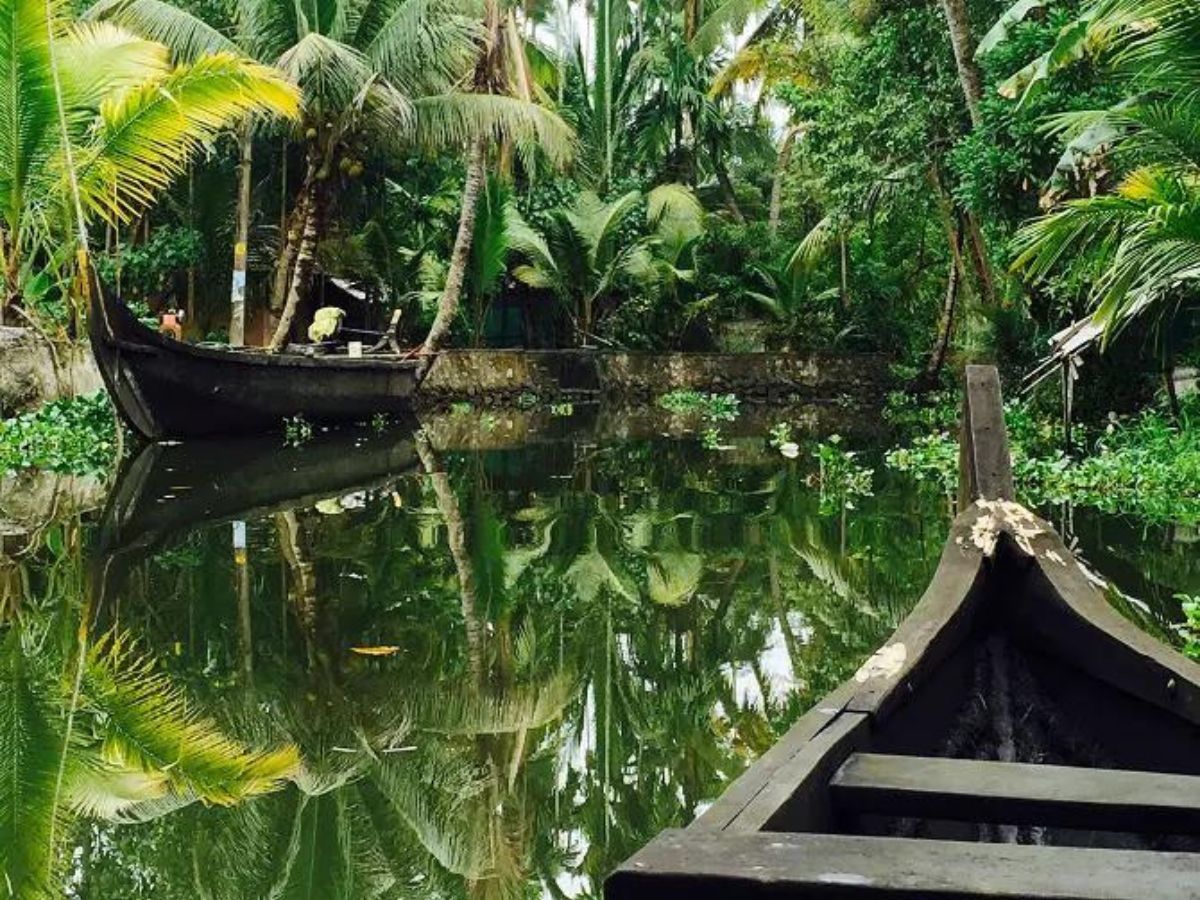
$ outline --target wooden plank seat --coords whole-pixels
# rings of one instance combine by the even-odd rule
[[[607,888],[615,897],[699,900],[796,897],[811,900],[830,898],[928,898],[966,900],[989,898],[1051,898],[1055,900],[1180,900],[1200,897],[1200,854],[1004,844],[982,844],[920,839],[795,833],[692,831],[667,830],[612,875]]]
[[[846,761],[830,781],[831,801],[842,812],[1020,825],[1038,825],[1145,833],[1200,834],[1200,777],[1162,773],[971,760],[854,753]],[[1200,856],[1195,863],[1200,872]]]

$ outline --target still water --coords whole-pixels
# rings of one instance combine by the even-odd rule
[[[935,567],[951,512],[948,502],[879,464],[880,435],[861,423],[830,421],[827,413],[795,413],[802,453],[792,461],[769,448],[763,423],[732,426],[720,450],[704,449],[692,424],[635,416],[447,416],[415,435],[409,428],[322,435],[299,449],[264,440],[149,449],[104,484],[27,479],[5,484],[0,572],[0,766],[0,872],[16,897],[151,898],[599,897],[603,876],[662,828],[687,823],[812,703],[858,667],[915,603]],[[1147,628],[1167,635],[1179,592],[1200,593],[1200,566],[1190,532],[1070,510],[1045,511],[1132,600],[1114,600]],[[823,482],[812,446],[836,429],[874,472],[872,496],[845,496]]]

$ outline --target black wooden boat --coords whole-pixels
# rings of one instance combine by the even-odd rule
[[[1119,616],[1051,527],[1015,502],[996,370],[969,367],[959,474],[969,506],[956,518],[932,583],[914,611],[853,678],[818,703],[688,828],[664,832],[620,867],[604,886],[607,899],[785,897],[822,898],[1200,898],[1200,668]]]
[[[285,418],[301,416],[311,423],[364,422],[377,413],[398,414],[411,411],[411,397],[418,383],[422,361],[384,352],[354,358],[344,355],[309,356],[296,353],[271,354],[260,350],[196,346],[168,338],[143,325],[122,302],[108,296],[94,277],[90,289],[89,331],[94,358],[112,398],[126,422],[144,438],[151,441],[279,430]]]

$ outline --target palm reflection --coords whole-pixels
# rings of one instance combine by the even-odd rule
[[[420,442],[421,470],[389,486],[251,520],[247,571],[235,571],[227,527],[201,528],[136,566],[120,591],[119,627],[162,658],[162,680],[244,755],[252,748],[294,748],[298,758],[280,791],[223,806],[277,785],[232,782],[226,797],[204,796],[179,772],[167,794],[194,801],[135,829],[107,823],[118,815],[78,808],[61,839],[84,862],[75,895],[118,886],[130,897],[459,897],[598,896],[603,875],[659,830],[691,819],[815,697],[852,670],[916,599],[941,544],[941,509],[892,493],[842,517],[822,509],[802,466],[762,454],[734,467],[676,444],[636,443],[604,448],[465,455],[442,453]],[[64,697],[37,689],[50,719],[62,721]],[[60,626],[59,679],[70,655],[70,625]],[[126,769],[159,772],[162,761],[125,757]],[[139,889],[127,873],[148,874]]]

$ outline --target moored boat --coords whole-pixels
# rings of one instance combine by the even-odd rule
[[[122,417],[140,435],[148,441],[261,432],[281,429],[284,419],[299,416],[312,423],[364,422],[376,414],[395,415],[409,412],[423,362],[391,353],[368,354],[357,358],[339,354],[312,356],[295,353],[269,353],[261,350],[191,345],[162,335],[142,324],[123,303],[107,295],[97,281],[92,281],[89,325],[91,345],[100,373]]]
[[[846,683],[819,702],[687,828],[664,832],[620,867],[605,884],[607,900],[686,897],[917,898],[1200,898],[1200,667],[1120,617],[1049,524],[1015,502],[997,371],[989,367],[968,367],[960,461],[961,506],[928,591],[892,637]]]

